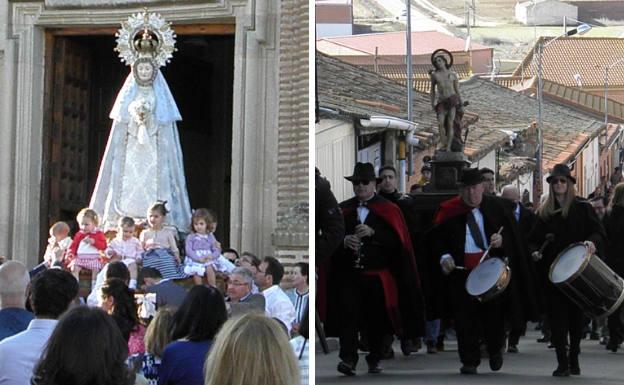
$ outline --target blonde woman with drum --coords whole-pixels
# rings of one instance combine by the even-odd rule
[[[546,311],[551,323],[552,336],[551,341],[555,347],[558,365],[552,375],[557,377],[573,375],[580,375],[579,356],[584,316],[582,310],[549,280],[550,267],[560,253],[573,243],[583,242],[588,252],[593,254],[603,246],[605,241],[605,230],[589,202],[577,197],[575,186],[576,180],[571,174],[569,167],[563,164],[556,164],[547,180],[549,186],[548,197],[537,211],[537,220],[529,236],[531,255],[536,264],[536,269],[543,287],[546,299]],[[548,237],[552,238],[550,242],[545,242]],[[551,233],[553,237],[546,235]]]

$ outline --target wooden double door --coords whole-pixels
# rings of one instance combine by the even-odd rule
[[[114,30],[104,30],[95,35],[82,35],[80,30],[47,31],[46,38],[46,86],[44,120],[42,185],[41,194],[41,245],[44,246],[49,226],[59,220],[67,221],[75,232],[75,214],[89,203],[112,123],[109,114],[117,95],[130,71],[119,59],[113,49],[115,45]],[[168,83],[183,118],[178,124],[190,201],[193,208],[206,207],[217,211],[219,222],[216,236],[224,245],[228,245],[231,174],[232,109],[234,46],[233,25],[211,28],[187,26],[182,34],[178,32],[177,50],[170,64],[161,69]]]

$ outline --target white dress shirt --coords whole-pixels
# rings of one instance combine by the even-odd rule
[[[35,365],[39,360],[44,348],[58,321],[49,319],[33,319],[26,330],[11,337],[4,339],[0,344],[0,385],[29,385]]]
[[[465,250],[466,253],[476,253],[484,251],[478,247],[472,236],[472,234],[467,224],[466,225]],[[484,222],[483,216],[478,208],[473,208],[472,212],[478,227],[481,233],[484,245],[487,249],[489,243],[485,235]]]
[[[278,319],[287,327],[289,333],[290,333],[295,319],[295,310],[291,301],[288,297],[278,285],[274,285],[261,292],[265,298],[265,308],[266,314],[270,317]]]

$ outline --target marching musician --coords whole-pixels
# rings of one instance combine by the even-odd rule
[[[460,374],[476,374],[481,359],[480,352],[480,336],[485,341],[489,355],[489,363],[491,370],[496,371],[502,367],[503,361],[502,349],[505,335],[504,324],[506,312],[516,306],[522,306],[525,315],[533,319],[536,313],[535,298],[526,253],[522,253],[521,243],[518,228],[513,215],[513,204],[502,198],[484,194],[483,177],[477,168],[463,169],[459,179],[459,196],[442,203],[434,221],[434,226],[431,232],[434,248],[431,257],[435,258],[445,276],[440,276],[442,289],[446,291],[446,303],[451,305],[456,327],[459,354],[462,365]],[[489,255],[504,258],[508,261],[512,273],[509,285],[503,293],[488,301],[481,303],[467,293],[465,286],[470,271],[478,266],[484,253],[491,246]],[[521,311],[510,311],[511,316],[524,313]]]
[[[350,377],[356,373],[359,324],[363,324],[369,340],[369,353],[366,357],[368,372],[374,374],[382,371],[379,362],[381,358],[382,338],[384,334],[395,334],[404,340],[422,336],[424,329],[423,301],[411,241],[401,212],[397,206],[376,194],[376,177],[373,165],[369,163],[357,163],[351,176],[344,177],[353,184],[354,197],[340,203],[345,225],[345,235],[342,246],[330,259],[327,296],[328,304],[326,330],[327,336],[336,335],[340,337],[340,362],[336,370]]]
[[[621,277],[624,277],[624,183],[619,183],[614,188],[608,211],[604,223],[608,241],[606,249],[606,262],[611,269]],[[619,345],[624,339],[624,327],[621,318],[622,307],[608,317],[608,325],[609,339],[606,348],[613,352],[617,352]]]
[[[575,186],[576,181],[566,164],[556,164],[547,180],[549,187],[549,193],[545,202],[538,208],[536,223],[529,236],[531,256],[537,262],[536,266],[546,299],[546,310],[551,326],[551,341],[555,347],[558,365],[552,376],[580,375],[579,356],[584,318],[582,310],[549,281],[548,275],[552,264],[561,251],[573,243],[582,242],[586,245],[589,253],[593,253],[605,243],[605,231],[590,203],[577,197]],[[548,234],[553,234],[550,242],[545,243]],[[569,335],[569,351],[566,345]]]

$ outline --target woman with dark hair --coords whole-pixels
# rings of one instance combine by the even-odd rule
[[[118,278],[128,284],[130,279],[130,273],[128,268],[122,261],[116,261],[114,262],[110,262],[106,264],[97,276],[96,281],[90,293],[87,298],[87,305],[95,307],[98,306],[99,290],[107,279]]]
[[[127,369],[124,362],[127,356],[127,346],[112,318],[100,309],[82,306],[75,308],[68,312],[61,318],[49,340],[40,360],[35,367],[31,384],[36,385],[125,385],[134,384],[133,373]]]
[[[129,356],[136,354],[145,352],[144,340],[145,330],[144,326],[139,323],[136,304],[134,300],[133,292],[126,286],[125,282],[117,278],[113,278],[106,281],[100,290],[100,307],[113,317],[119,328],[123,337],[128,343]]]
[[[227,318],[227,314],[224,299],[220,292],[213,287],[195,286],[189,292],[185,300],[175,314],[173,322],[172,335],[173,342],[166,347],[163,353],[159,374],[159,385],[202,385],[204,380],[202,367],[216,334]]]
[[[549,193],[544,203],[538,208],[536,221],[528,236],[530,249],[533,251],[531,255],[536,264],[546,302],[546,311],[551,329],[551,341],[555,348],[558,365],[552,374],[558,377],[582,374],[579,363],[580,343],[584,321],[583,311],[552,283],[548,277],[552,264],[560,253],[573,243],[583,242],[588,252],[592,254],[602,249],[605,241],[605,231],[591,204],[577,197],[575,186],[576,180],[571,174],[569,167],[563,164],[556,164],[546,181],[549,185]],[[552,234],[551,242],[545,243],[548,234]],[[542,251],[542,245],[546,245]]]

